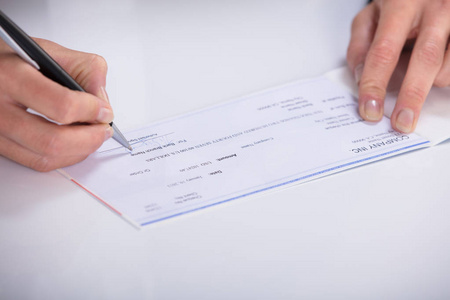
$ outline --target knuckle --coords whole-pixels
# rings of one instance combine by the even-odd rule
[[[106,62],[105,58],[97,54],[90,54],[91,56],[91,66],[95,68],[101,68],[101,69],[106,71],[108,68],[107,62]]]
[[[63,153],[63,149],[64,145],[63,145],[62,141],[56,133],[47,133],[49,134],[44,134],[38,139],[37,140],[37,146],[36,144],[37,152],[43,157],[54,157],[60,155]]]
[[[417,85],[412,84],[408,86],[405,89],[404,95],[407,101],[415,106],[416,106],[424,102],[428,92],[427,90]]]
[[[23,78],[23,74],[28,74],[33,67],[22,60],[13,53],[8,53],[4,54],[0,54],[0,81],[2,86],[4,90],[12,93],[16,93],[23,89],[23,85],[24,83]]]
[[[379,80],[371,78],[368,79],[362,80],[361,79],[360,86],[360,91],[364,91],[365,94],[368,94],[375,97],[380,99],[384,99],[386,92],[386,90],[387,82],[383,82]]]
[[[40,156],[34,160],[30,165],[30,169],[31,168],[36,171],[41,172],[48,172],[54,170],[55,168],[51,166],[50,162],[47,157],[43,156]]]
[[[63,124],[70,124],[76,121],[75,118],[75,113],[77,110],[78,103],[77,101],[73,101],[73,99],[71,95],[71,91],[67,90],[61,97],[61,99],[57,99],[58,101],[57,105],[55,107],[56,112],[55,113],[56,115],[54,119],[56,121]]]
[[[373,44],[373,46],[369,54],[377,64],[388,65],[396,64],[398,56],[398,52],[395,43],[389,39],[383,39]]]
[[[417,51],[417,56],[420,61],[428,65],[433,66],[440,66],[442,62],[443,58],[443,49],[441,50],[436,41],[432,40],[428,40],[423,46],[418,48]]]

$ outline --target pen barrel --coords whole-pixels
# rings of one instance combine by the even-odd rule
[[[39,71],[44,75],[54,81],[73,90],[84,91],[84,90],[61,66],[56,62],[32,39],[0,10],[0,25],[10,36],[39,66]]]

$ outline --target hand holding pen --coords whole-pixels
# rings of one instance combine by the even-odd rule
[[[7,44],[0,40],[0,154],[12,160],[38,171],[48,171],[77,163],[99,148],[103,142],[113,136],[114,132],[112,125],[113,113],[105,90],[107,66],[105,60],[97,55],[70,50],[49,41],[36,39],[37,43],[73,78],[82,86],[87,93],[70,89],[48,78],[31,65],[23,60]],[[62,125],[58,125],[39,116],[27,112],[28,107]]]

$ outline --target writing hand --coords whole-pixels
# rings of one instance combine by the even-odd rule
[[[74,164],[84,159],[98,148],[104,141],[112,136],[113,132],[109,124],[113,119],[113,113],[108,101],[105,89],[107,66],[103,58],[97,55],[80,52],[68,49],[46,40],[36,39],[37,43],[58,62],[88,93],[73,91],[54,82],[44,76],[38,71],[20,58],[4,43],[0,40],[0,154],[30,168],[43,172]],[[34,114],[27,112],[29,108],[61,124],[56,124]]]

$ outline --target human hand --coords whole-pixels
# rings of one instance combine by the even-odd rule
[[[46,40],[37,39],[38,44],[74,78],[88,93],[70,90],[45,77],[38,71],[20,58],[4,43],[0,40],[0,154],[27,167],[43,172],[74,164],[84,159],[98,148],[104,141],[112,136],[113,130],[109,124],[113,119],[113,113],[106,94],[105,89],[107,66],[103,58],[99,56],[71,50]],[[28,107],[62,125],[56,124],[34,114],[27,112]]]
[[[356,79],[359,84],[359,112],[363,119],[370,121],[379,121],[383,115],[383,108],[386,91],[390,78],[397,64],[401,53],[405,46],[414,45],[406,74],[401,86],[391,120],[392,127],[396,130],[405,133],[410,133],[415,129],[422,106],[430,90],[433,85],[441,87],[450,85],[450,51],[447,50],[450,30],[450,0],[374,0],[355,17],[352,26],[351,38],[348,49],[347,56],[348,65],[354,73]]]

